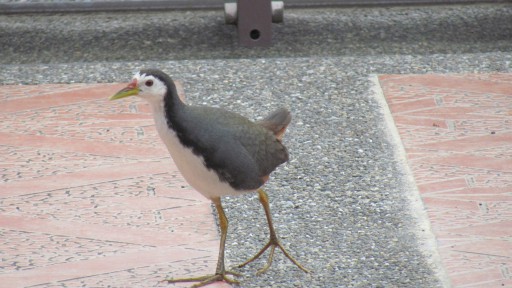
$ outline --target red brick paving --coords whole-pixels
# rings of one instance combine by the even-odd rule
[[[391,111],[409,160],[409,164],[425,206],[438,244],[440,255],[453,287],[512,287],[512,74],[469,74],[465,75],[380,75],[379,81]]]
[[[141,101],[107,101],[108,97],[125,84],[59,84],[31,86],[3,86],[0,92],[0,181],[0,287],[42,286],[47,287],[137,287],[170,286],[158,282],[168,277],[181,277],[201,275],[214,272],[218,250],[218,234],[212,215],[210,203],[185,183],[157,136],[146,104]],[[214,284],[216,288],[225,284]]]

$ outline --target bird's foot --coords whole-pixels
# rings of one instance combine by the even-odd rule
[[[302,266],[298,261],[293,258],[281,244],[277,237],[271,237],[268,243],[254,256],[238,266],[240,268],[254,261],[260,257],[269,247],[270,249],[270,253],[267,262],[264,267],[258,270],[256,274],[259,275],[267,271],[270,267],[272,263],[275,250],[276,246],[282,251],[287,258],[299,268],[305,272],[310,273],[311,271]]]
[[[224,281],[230,284],[234,284],[238,285],[239,281],[235,280],[228,276],[228,274],[235,276],[241,276],[241,274],[229,271],[224,271],[216,274],[197,277],[186,278],[168,279],[161,281],[169,284],[173,283],[188,282],[199,282],[190,287],[200,287],[219,281]]]

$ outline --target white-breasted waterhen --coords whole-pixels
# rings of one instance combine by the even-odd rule
[[[148,101],[152,110],[157,130],[182,175],[191,186],[214,203],[218,213],[221,232],[219,255],[215,274],[200,277],[163,280],[170,283],[199,281],[194,287],[202,286],[215,281],[238,282],[227,275],[239,275],[224,268],[224,250],[228,226],[228,222],[221,204],[221,196],[230,195],[239,195],[246,192],[258,192],[260,201],[264,208],[270,232],[270,240],[256,255],[240,265],[241,267],[257,259],[270,247],[270,254],[266,265],[257,272],[264,273],[271,265],[276,246],[296,265],[305,272],[309,272],[289,254],[281,244],[273,226],[267,194],[261,188],[275,168],[289,159],[286,147],[280,141],[291,119],[290,111],[282,108],[275,111],[259,122],[253,122],[238,114],[219,108],[187,105],[179,97],[173,80],[165,73],[156,69],[145,69],[137,73],[127,87],[110,97],[110,101],[130,96],[137,96]]]

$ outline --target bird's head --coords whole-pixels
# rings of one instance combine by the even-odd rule
[[[130,83],[124,88],[109,98],[109,100],[114,100],[132,96],[137,96],[147,100],[150,102],[161,102],[168,92],[168,91],[175,92],[176,89],[174,83],[170,77],[162,71],[154,69],[146,69],[138,72],[134,75]]]

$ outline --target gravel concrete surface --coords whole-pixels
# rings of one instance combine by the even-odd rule
[[[371,74],[411,73],[512,72],[512,5],[448,6],[348,9],[286,10],[284,24],[274,26],[274,47],[266,49],[238,48],[235,27],[223,25],[223,11],[164,12],[148,13],[0,16],[0,84],[127,82],[138,68],[157,66],[183,82],[188,102],[223,107],[255,119],[280,106],[289,107],[294,117],[284,140],[290,151],[290,162],[278,168],[266,186],[270,197],[276,229],[292,254],[314,273],[307,276],[278,253],[273,268],[258,278],[253,272],[263,264],[263,260],[243,269],[242,287],[444,287],[443,272],[436,265],[436,252],[430,245],[431,234],[421,213],[411,212],[416,195],[399,155],[395,139],[390,139],[381,106],[375,95]],[[227,216],[230,221],[226,255],[228,266],[240,263],[255,253],[267,240],[267,229],[263,211],[254,194],[224,199]]]

